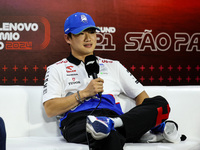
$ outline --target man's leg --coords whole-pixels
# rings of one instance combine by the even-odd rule
[[[6,134],[5,125],[3,120],[0,116],[0,150],[5,150],[6,148]]]
[[[135,107],[128,112],[122,115],[116,117],[120,117],[122,120],[121,126],[119,126],[115,129],[120,133],[119,135],[126,138],[126,142],[137,142],[143,134],[144,134],[152,128],[166,120],[168,117],[170,110],[168,103],[163,97],[159,96],[151,98],[149,98],[144,100],[144,102],[140,105]],[[89,121],[90,120],[87,124],[89,124],[89,128],[88,129],[89,133],[92,133],[93,138],[97,140],[100,139],[105,138],[105,140],[108,140],[109,134],[105,134],[103,133],[108,133],[100,130],[106,129],[106,130],[111,128],[109,123],[112,119],[113,120],[115,124],[115,120],[119,120],[118,119],[108,118],[112,116],[102,117],[104,116],[98,117],[99,116],[95,117],[89,117]],[[103,132],[102,137],[101,136],[101,132],[102,134]],[[92,119],[92,118],[96,118],[97,119]]]
[[[121,134],[115,129],[114,128],[114,122],[108,117],[97,117],[89,115],[87,118],[86,130],[88,133],[88,137],[91,137],[88,139],[94,139],[89,143],[91,149],[92,147],[92,150],[123,150],[123,147],[126,141],[125,137]]]
[[[143,103],[130,110],[130,111],[120,116],[123,122],[123,126],[125,133],[125,137],[126,135],[127,142],[137,142],[143,134],[144,134],[152,128],[168,119],[168,117],[170,110],[168,103],[164,98],[160,96],[155,96],[157,97],[149,98],[145,99]]]
[[[92,150],[112,150],[113,147],[114,149],[115,150],[122,150],[125,142],[126,140],[122,135],[117,132],[119,131],[111,131],[111,132],[107,138],[100,140],[95,140],[90,134],[86,134],[86,119],[90,112],[76,112],[78,113],[73,113],[68,115],[67,119],[63,120],[62,123],[62,133],[64,137],[68,142],[77,143],[88,144]],[[93,115],[98,116],[107,116],[114,117],[119,116],[114,112],[109,110],[105,110],[104,109],[100,110],[96,110]]]

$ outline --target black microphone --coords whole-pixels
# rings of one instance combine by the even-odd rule
[[[85,68],[88,74],[88,76],[91,76],[92,74],[93,79],[94,79],[98,78],[97,74],[99,73],[99,66],[98,59],[93,55],[88,55],[90,56],[86,56],[85,59]],[[102,93],[100,92],[98,93],[101,98]]]

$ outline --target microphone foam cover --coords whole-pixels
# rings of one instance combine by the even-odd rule
[[[94,73],[98,74],[99,72],[99,68],[98,59],[93,55],[88,55],[90,56],[86,56],[85,59],[85,67],[88,74],[88,76],[95,74]]]

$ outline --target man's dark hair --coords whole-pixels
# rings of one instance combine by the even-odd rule
[[[72,33],[68,33],[68,35],[71,39],[72,37]]]

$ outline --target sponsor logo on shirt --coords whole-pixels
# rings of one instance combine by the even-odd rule
[[[74,67],[72,66],[67,66],[66,68],[66,72],[69,73],[76,72],[76,70],[72,68]]]
[[[113,63],[113,61],[109,60],[110,61],[106,60],[102,60],[102,63]]]
[[[77,76],[79,74],[75,73],[71,73],[73,74],[67,74],[67,76]]]
[[[57,62],[56,65],[64,63],[65,63],[69,62],[67,60],[63,61],[64,60]]]
[[[74,85],[82,83],[80,81],[76,81],[76,78],[73,77],[72,80],[72,82],[68,82],[69,85]]]
[[[47,84],[49,76],[49,71],[50,73],[49,68],[47,68],[47,70],[44,82],[43,89],[43,95],[47,93]]]

